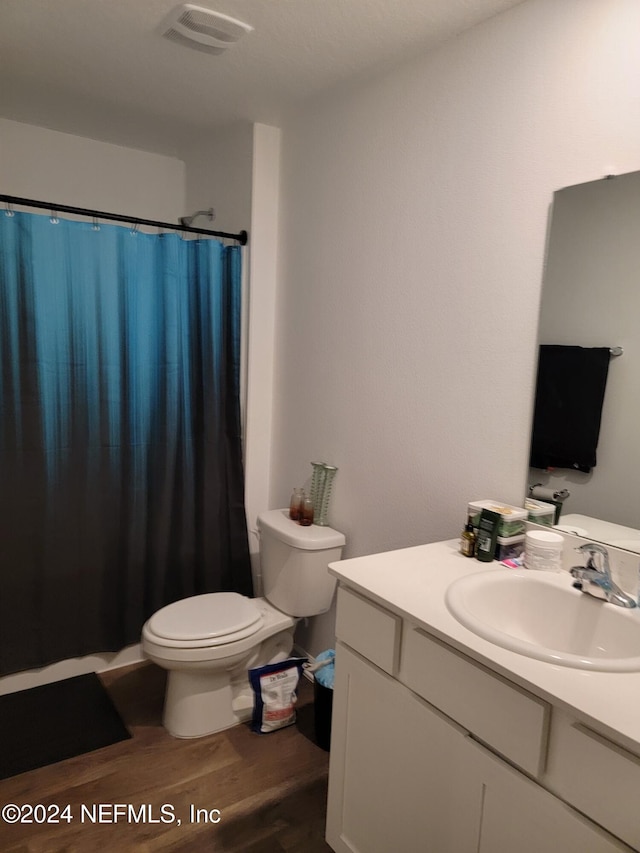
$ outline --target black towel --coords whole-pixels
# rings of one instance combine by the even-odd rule
[[[555,468],[568,468],[588,473],[596,464],[596,455],[610,356],[609,348],[585,348],[577,346],[543,345],[539,347],[539,359],[530,461],[531,467],[544,469]]]

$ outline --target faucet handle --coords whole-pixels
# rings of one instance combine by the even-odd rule
[[[604,545],[597,543],[588,542],[574,548],[577,552],[599,553],[603,555],[608,555],[607,549]]]
[[[582,554],[588,554],[586,568],[604,572],[609,572],[609,554],[607,548],[602,544],[588,542],[576,547],[575,550]],[[598,554],[602,559],[602,568],[597,567],[595,558]]]
[[[574,550],[583,553],[588,553],[589,557],[586,566],[575,566],[570,569],[570,574],[574,578],[573,586],[592,596],[613,604],[627,608],[633,608],[637,606],[636,601],[616,585],[612,579],[609,564],[609,556],[607,548],[597,543],[585,543]],[[595,556],[600,554],[602,562],[602,568],[598,568],[595,563]]]

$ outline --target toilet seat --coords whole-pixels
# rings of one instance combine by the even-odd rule
[[[230,592],[197,595],[177,601],[162,608],[152,616],[145,627],[153,637],[155,643],[167,646],[189,648],[210,647],[223,645],[247,638],[258,632],[263,622],[262,613],[253,600],[239,594]]]

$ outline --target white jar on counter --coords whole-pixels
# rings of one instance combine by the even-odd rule
[[[563,535],[549,531],[532,530],[527,532],[525,538],[525,545],[524,566],[528,569],[557,572],[562,570],[562,556],[564,541]]]

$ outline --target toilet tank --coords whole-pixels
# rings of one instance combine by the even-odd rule
[[[327,568],[329,563],[340,559],[345,540],[343,534],[329,527],[314,525],[304,527],[291,520],[286,509],[265,511],[258,516],[262,579],[264,595],[278,610],[295,617],[312,616],[326,612],[330,608],[337,579],[330,575]]]

